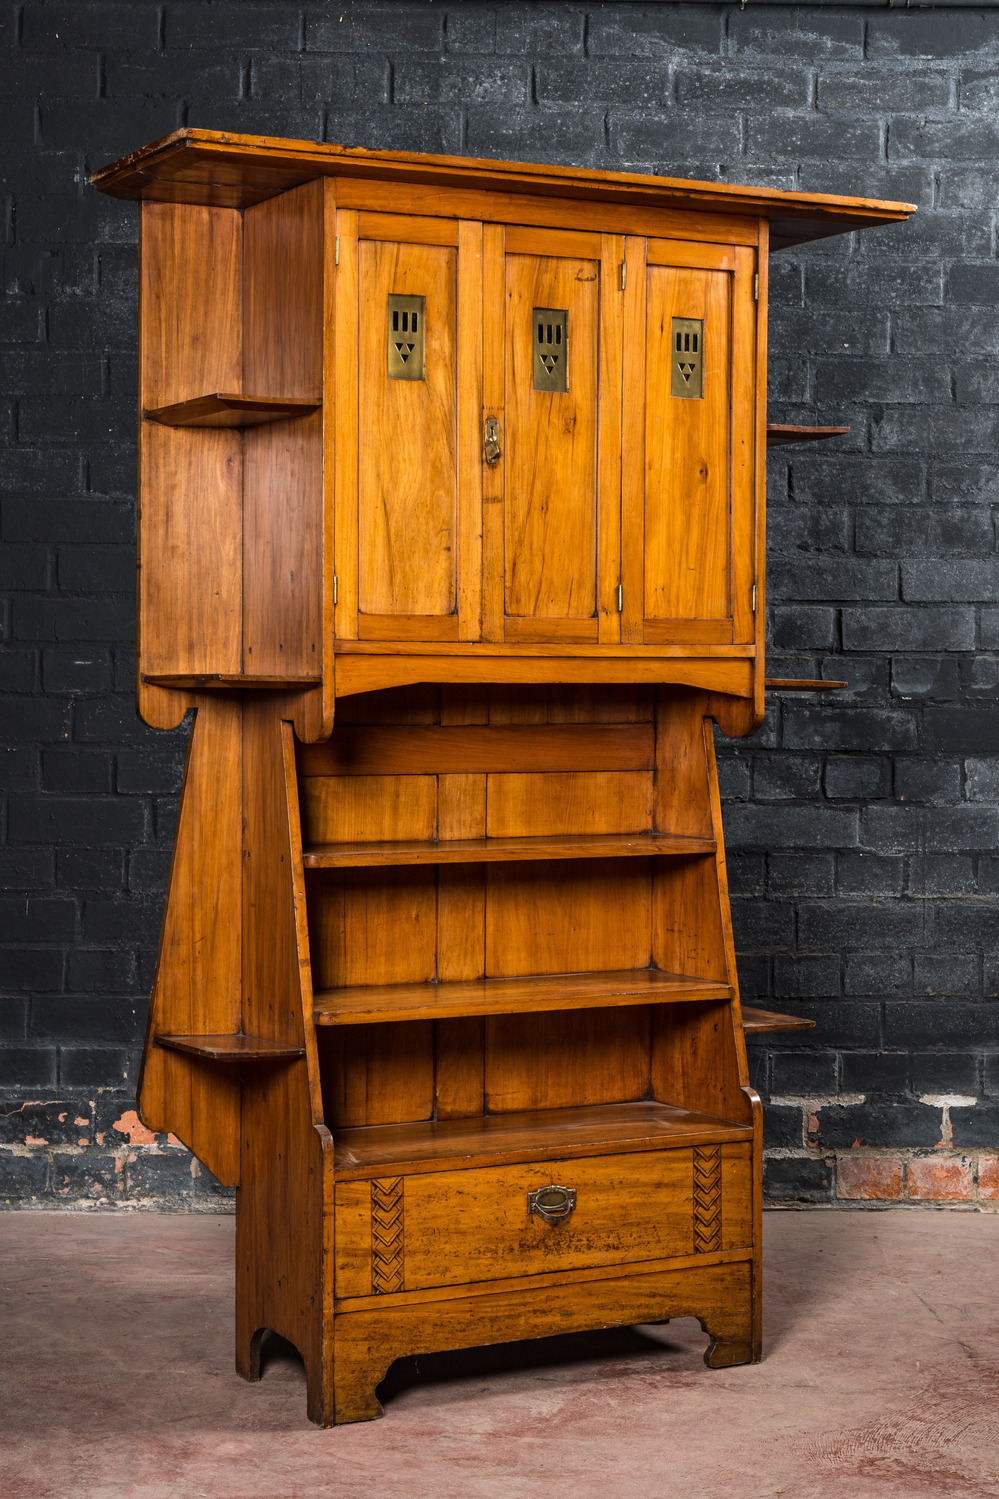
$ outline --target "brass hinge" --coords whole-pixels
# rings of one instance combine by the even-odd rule
[[[619,613],[623,611],[623,584],[619,582],[617,589],[617,609]]]
[[[334,263],[338,266],[339,265],[340,251],[340,241],[339,237],[335,237]]]
[[[751,610],[755,615],[757,604],[757,586],[754,582],[751,589]]]
[[[759,276],[757,272],[754,276],[754,300],[759,301]]]
[[[338,578],[336,574],[333,575],[333,602],[335,606],[338,601]]]
[[[622,261],[620,267],[620,285],[622,290],[626,289],[627,275],[627,261]]]

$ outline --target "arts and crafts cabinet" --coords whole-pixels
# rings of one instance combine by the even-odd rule
[[[326,1425],[378,1415],[375,1387],[396,1356],[690,1314],[709,1331],[714,1368],[760,1356],[760,1107],[747,1078],[744,1032],[798,1022],[739,1009],[713,733],[750,734],[763,716],[764,450],[831,431],[765,426],[767,254],[802,241],[905,219],[910,206],[542,166],[377,152],[184,130],[96,173],[96,187],[141,203],[138,708],[147,724],[170,729],[193,717],[140,1089],[144,1123],[180,1138],[237,1197],[237,1368],[254,1378],[264,1329],[288,1337],[305,1357],[310,1417]]]

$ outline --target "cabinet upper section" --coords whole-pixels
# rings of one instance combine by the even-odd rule
[[[299,731],[310,739],[330,731],[335,696],[413,682],[687,682],[761,703],[767,248],[906,218],[910,206],[540,166],[374,152],[184,130],[94,175],[101,191],[141,199],[139,708],[149,723],[177,722],[195,691],[217,686],[287,691]]]

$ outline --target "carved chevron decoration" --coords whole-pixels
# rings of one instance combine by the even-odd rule
[[[402,1291],[404,1283],[404,1178],[371,1181],[371,1193],[372,1290],[375,1294],[383,1294]]]
[[[693,1148],[693,1224],[695,1253],[713,1253],[722,1248],[721,1152],[719,1146]]]

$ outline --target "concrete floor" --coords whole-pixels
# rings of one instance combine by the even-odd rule
[[[21,1213],[0,1214],[4,1391],[0,1397],[0,1495],[7,1499],[529,1499],[826,1499],[934,1499],[999,1495],[999,1218],[963,1212],[884,1211],[768,1214],[765,1358],[760,1366],[709,1372],[700,1361],[706,1339],[694,1321],[406,1360],[390,1374],[384,1420],[324,1432],[306,1423],[303,1372],[287,1344],[272,1350],[261,1385],[246,1385],[232,1372],[232,1217]]]

